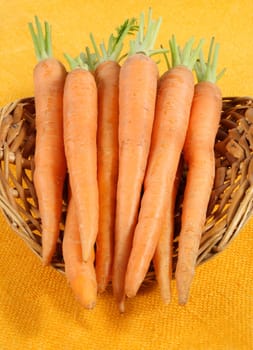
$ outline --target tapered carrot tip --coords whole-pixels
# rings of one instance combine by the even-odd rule
[[[166,303],[166,305],[170,304],[171,300],[171,295],[170,294],[166,294],[165,296],[165,292],[163,295],[162,293],[162,299],[165,305]]]
[[[193,278],[193,274],[192,273],[190,274],[185,275],[187,276],[180,275],[180,280],[177,276],[177,273],[176,276],[176,282],[178,294],[178,302],[180,305],[184,305],[187,303],[189,296],[191,284]]]
[[[182,295],[184,296],[180,295],[178,298],[178,301],[179,305],[185,305],[187,303],[188,299],[188,295]]]
[[[131,288],[126,288],[125,292],[126,292],[127,297],[131,298],[135,297],[137,293],[137,289],[135,288],[133,288],[129,289]]]
[[[96,301],[92,301],[89,303],[85,303],[87,304],[83,305],[87,310],[92,310],[96,305]]]
[[[118,305],[119,307],[119,309],[120,313],[124,313],[125,311],[125,301],[123,300],[121,300]]]
[[[74,293],[76,298],[78,301],[84,308],[88,309],[92,309],[96,306],[97,290],[96,285],[90,281],[82,275],[77,275],[74,279],[70,281],[71,287]]]
[[[88,244],[87,245],[84,241],[83,243],[82,251],[82,255],[84,263],[87,263],[89,260],[94,248],[94,244],[91,242]],[[81,232],[84,230],[81,228],[79,228],[79,232]]]
[[[142,279],[136,277],[135,281],[131,281],[128,279],[129,275],[128,273],[126,277],[125,288],[125,293],[127,297],[131,298],[135,297],[141,285],[142,281]]]
[[[50,264],[52,257],[51,258],[52,254],[49,252],[45,252],[45,250],[43,250],[42,255],[42,265],[44,266],[48,266]]]
[[[45,267],[49,265],[49,260],[47,258],[43,257],[42,258],[42,263],[43,267]]]

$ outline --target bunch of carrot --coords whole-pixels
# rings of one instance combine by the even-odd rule
[[[169,49],[154,48],[162,18],[153,21],[151,9],[149,10],[146,30],[144,14],[140,16],[139,24],[134,18],[126,21],[117,29],[117,36],[110,35],[107,45],[103,42],[97,46],[94,36],[90,35],[92,46],[75,58],[64,54],[71,67],[69,73],[52,54],[51,28],[46,21],[44,31],[37,17],[35,17],[37,33],[31,23],[29,25],[35,48],[36,55],[39,61],[34,70],[34,89],[36,113],[36,136],[34,181],[42,223],[42,259],[45,266],[51,262],[59,235],[62,207],[62,196],[64,181],[68,181],[69,199],[62,247],[66,276],[77,298],[85,308],[95,307],[98,292],[104,292],[110,282],[121,313],[125,308],[125,297],[134,297],[143,282],[152,262],[163,301],[167,303],[171,300],[170,284],[172,277],[172,243],[174,235],[174,210],[178,187],[182,173],[182,163],[187,164],[188,169],[182,211],[182,220],[175,277],[180,305],[186,303],[194,273],[200,240],[214,178],[214,155],[213,148],[221,111],[222,99],[221,93],[216,83],[223,73],[216,75],[218,52],[218,46],[212,38],[207,61],[202,52],[203,40],[193,49],[194,40],[190,39],[181,49],[173,35],[169,42]],[[164,54],[168,67],[167,71],[160,77],[157,62],[151,57],[157,54]],[[128,35],[137,35],[129,41],[129,49],[126,55],[122,53],[124,38]]]

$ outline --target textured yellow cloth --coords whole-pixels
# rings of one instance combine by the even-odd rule
[[[51,349],[68,350],[90,349],[137,350],[145,349],[202,350],[253,350],[253,219],[251,219],[238,236],[225,251],[215,258],[197,269],[189,302],[184,308],[177,305],[176,290],[173,281],[173,302],[166,307],[160,300],[159,292],[155,286],[147,290],[128,302],[126,315],[120,315],[110,292],[100,297],[95,309],[91,311],[83,310],[75,300],[66,282],[65,277],[51,268],[43,268],[39,260],[7,225],[1,214],[0,219],[0,350],[47,350]],[[35,58],[27,24],[36,13],[42,20],[47,19],[53,26],[54,54],[61,59],[63,51],[75,55],[89,43],[89,31],[93,32],[98,40],[108,37],[109,33],[128,16],[138,16],[141,10],[147,10],[147,6],[152,6],[155,17],[162,15],[163,21],[158,42],[166,44],[172,33],[176,34],[180,43],[192,35],[198,40],[203,36],[208,41],[214,35],[221,45],[220,58],[220,67],[226,66],[227,71],[220,83],[224,96],[234,96],[253,95],[253,75],[252,71],[253,53],[252,37],[253,13],[253,2],[249,0],[235,0],[217,1],[213,0],[157,1],[137,1],[125,0],[121,2],[95,0],[91,1],[79,0],[1,0],[0,43],[0,104],[3,105],[17,98],[33,95],[32,74]]]

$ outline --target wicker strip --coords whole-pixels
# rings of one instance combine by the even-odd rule
[[[249,97],[228,97],[223,99],[223,108],[220,124],[215,143],[216,171],[214,185],[210,199],[206,221],[202,236],[197,264],[203,263],[224,250],[227,246],[237,235],[247,220],[252,216],[253,208],[253,99]],[[33,183],[35,132],[35,115],[34,98],[19,99],[3,107],[0,111],[0,206],[7,221],[13,229],[26,243],[35,254],[41,258],[41,222],[36,194]],[[180,217],[185,180],[183,176],[179,189],[175,215],[175,233],[173,249],[173,259],[174,270],[177,259],[178,237],[180,226]],[[64,232],[64,225],[66,213],[66,190],[63,197],[63,206],[61,231],[56,253],[52,262],[52,266],[64,274],[64,264],[62,256],[62,239]]]

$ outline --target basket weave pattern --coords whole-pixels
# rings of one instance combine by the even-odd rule
[[[242,227],[252,214],[253,208],[253,99],[249,97],[232,97],[223,99],[223,110],[215,145],[216,168],[215,179],[210,201],[205,225],[202,236],[197,264],[203,263],[223,250],[239,232]],[[41,223],[36,194],[33,183],[35,134],[35,113],[34,100],[32,97],[18,100],[7,105],[0,110],[0,206],[7,221],[16,232],[37,255],[41,258]],[[61,248],[67,202],[66,203],[67,193],[64,189],[61,231],[56,253],[51,265],[60,272],[64,272],[64,265]],[[175,267],[177,256],[177,238],[180,228],[180,213],[185,180],[183,176],[179,189],[175,215],[175,234],[173,248],[173,262]]]

